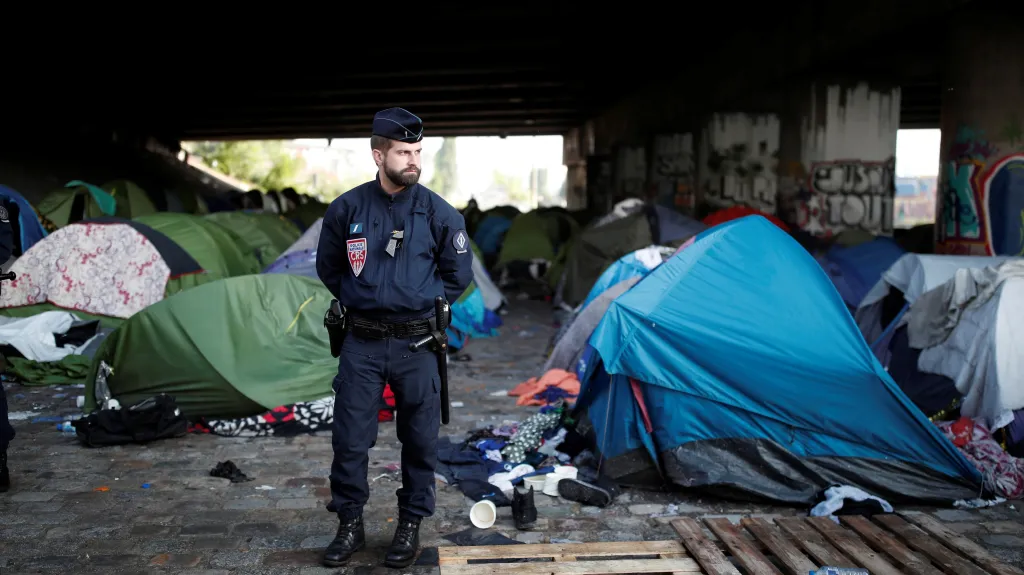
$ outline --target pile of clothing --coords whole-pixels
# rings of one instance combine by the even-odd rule
[[[559,484],[561,495],[563,484],[571,492],[581,492],[573,500],[601,506],[607,505],[618,492],[617,487],[606,479],[602,479],[598,494],[589,493],[588,489],[569,485],[598,483],[598,474],[587,467],[580,467],[579,463],[589,460],[585,439],[564,424],[569,412],[564,399],[543,407],[539,411],[522,422],[506,421],[499,425],[477,430],[459,443],[443,437],[438,444],[437,477],[451,485],[456,486],[467,496],[475,501],[490,500],[497,506],[507,506],[518,493],[515,488],[522,484],[525,478],[554,472],[556,466],[575,465],[580,468],[576,480],[563,479]]]
[[[510,391],[507,395],[518,397],[517,402],[518,406],[547,405],[563,400],[574,402],[580,391],[581,385],[575,374],[562,369],[550,369],[539,378],[534,377],[518,385]]]

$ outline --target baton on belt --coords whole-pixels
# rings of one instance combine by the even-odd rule
[[[450,409],[448,389],[447,359],[448,341],[446,330],[448,326],[448,304],[442,296],[436,296],[435,301],[435,315],[436,329],[421,340],[409,344],[409,349],[414,352],[426,344],[433,342],[433,350],[437,356],[439,377],[440,381],[441,420],[444,425],[448,425],[450,418]]]

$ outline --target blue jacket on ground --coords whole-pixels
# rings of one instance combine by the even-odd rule
[[[317,252],[316,267],[319,278],[344,307],[352,312],[371,317],[395,319],[411,319],[429,316],[433,312],[435,296],[442,295],[453,304],[468,287],[473,278],[471,249],[463,216],[440,196],[420,184],[415,184],[390,197],[380,185],[379,176],[375,180],[358,186],[331,202],[325,215]],[[387,245],[397,230],[405,233],[393,256],[388,254]]]

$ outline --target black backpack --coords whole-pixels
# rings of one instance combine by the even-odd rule
[[[130,443],[143,444],[157,440],[185,436],[188,430],[188,421],[181,413],[172,397],[165,394],[161,394],[127,407],[99,410],[71,423],[78,437],[84,445],[95,447],[126,444]]]

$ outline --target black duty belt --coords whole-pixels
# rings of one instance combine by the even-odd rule
[[[347,323],[349,330],[357,337],[381,340],[389,338],[406,338],[424,335],[429,333],[433,330],[434,318],[427,320],[414,320],[400,323],[384,322],[354,317],[350,317]]]

